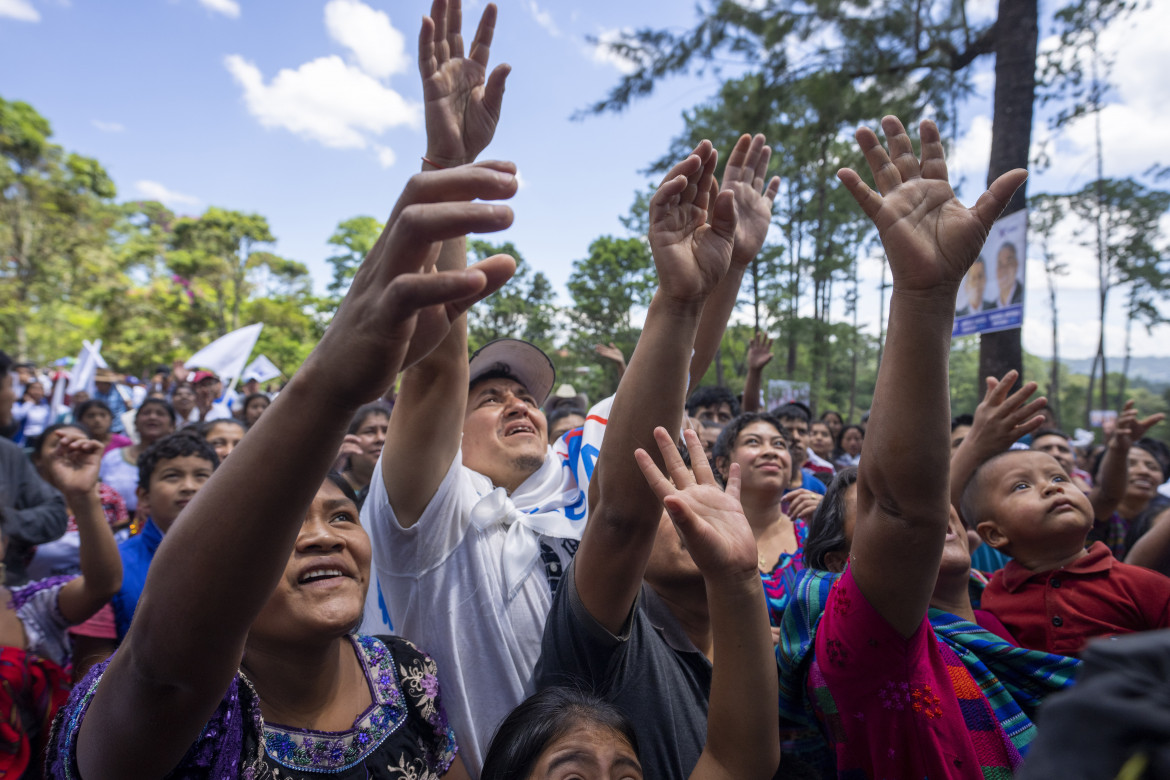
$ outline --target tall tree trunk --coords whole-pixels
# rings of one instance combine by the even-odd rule
[[[858,303],[859,289],[858,271],[859,261],[855,254],[852,266],[851,273],[853,328],[851,336],[851,374],[850,389],[847,420],[853,419],[856,403],[859,354],[860,348],[858,330],[859,324]]]
[[[1130,292],[1130,299],[1127,313],[1124,348],[1123,364],[1116,402],[1113,408],[1119,411],[1123,408],[1126,399],[1128,372],[1130,365],[1132,349],[1132,329],[1137,291],[1135,282]]]
[[[996,55],[993,128],[988,183],[1009,170],[1028,167],[1035,91],[1036,54],[1038,37],[1038,0],[999,0],[995,49]],[[978,385],[981,398],[986,388],[983,378],[987,376],[1000,377],[1012,368],[1018,371],[1023,382],[1021,328],[981,335]],[[1009,214],[1025,208],[1026,183],[1015,192],[1004,213]]]

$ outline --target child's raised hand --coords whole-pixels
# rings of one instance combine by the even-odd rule
[[[83,496],[94,490],[98,484],[103,445],[99,442],[65,430],[60,435],[54,448],[47,456],[49,460],[49,471],[52,485],[68,498]]]
[[[874,176],[877,192],[870,188],[853,169],[842,169],[837,175],[877,227],[891,264],[895,287],[904,291],[936,292],[953,296],[968,268],[978,256],[991,226],[1028,174],[1020,168],[1001,175],[969,210],[956,198],[949,182],[941,139],[936,125],[928,119],[920,125],[921,161],[914,153],[912,142],[900,120],[888,115],[881,122],[889,147],[888,155],[872,130],[860,127],[855,136]]]
[[[1001,379],[986,377],[987,393],[976,409],[971,431],[966,438],[979,445],[986,454],[993,454],[1005,450],[1022,437],[1039,429],[1044,424],[1044,418],[1038,414],[1047,406],[1047,398],[1041,397],[1028,402],[1039,386],[1034,382],[1026,383],[1014,393],[1010,392],[1019,376],[1017,371],[1011,370]]]
[[[1137,417],[1138,413],[1135,407],[1135,400],[1127,401],[1117,419],[1113,438],[1118,447],[1127,451],[1134,443],[1144,437],[1147,431],[1166,417],[1165,413],[1157,413],[1138,421]]]
[[[669,433],[659,426],[653,433],[670,477],[663,475],[649,454],[641,448],[636,450],[635,457],[651,489],[658,496],[682,537],[686,547],[705,578],[731,580],[758,576],[758,549],[739,500],[740,482],[738,464],[732,464],[725,492],[719,488],[697,435],[693,430],[686,430],[683,435],[691,457],[693,472],[685,465]]]

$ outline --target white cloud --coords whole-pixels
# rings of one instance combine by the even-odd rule
[[[11,18],[19,21],[32,22],[38,22],[40,19],[40,13],[34,8],[29,0],[0,0],[0,17]]]
[[[117,122],[98,120],[96,119],[92,121],[93,126],[103,132],[112,133],[119,133],[125,131],[125,126]]]
[[[540,8],[535,0],[527,0],[527,7],[532,17],[537,24],[546,30],[552,37],[556,38],[561,37],[561,33],[549,12]]]
[[[216,13],[221,14],[230,18],[239,18],[241,11],[239,3],[234,0],[199,0],[200,5]]]
[[[390,168],[396,163],[396,154],[391,148],[375,144],[372,148],[376,153],[379,164],[384,168]]]
[[[623,74],[627,75],[637,71],[638,63],[617,54],[609,48],[609,44],[617,41],[623,32],[632,32],[629,30],[607,29],[601,31],[596,37],[596,42],[587,47],[586,53],[596,63],[611,66]]]
[[[173,191],[158,182],[147,180],[140,180],[135,183],[136,190],[145,198],[158,201],[169,206],[197,206],[201,201],[197,197]]]
[[[368,148],[372,138],[391,128],[404,125],[418,127],[421,120],[420,108],[363,71],[347,64],[339,56],[327,56],[307,62],[295,70],[283,69],[267,84],[256,66],[238,54],[225,57],[225,66],[243,90],[245,103],[250,113],[266,127],[280,127],[331,148]]]
[[[410,61],[406,53],[404,35],[392,26],[389,18],[384,12],[376,10],[358,0],[331,0],[325,7],[325,22],[328,33],[338,43],[350,50],[357,66],[370,75],[377,78],[385,78],[408,69]]]

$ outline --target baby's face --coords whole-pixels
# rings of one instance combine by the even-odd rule
[[[993,522],[1009,540],[1013,549],[1039,549],[1063,542],[1083,546],[1084,536],[1092,527],[1093,511],[1087,496],[1073,484],[1068,474],[1052,456],[1039,451],[1018,451],[999,458],[986,467],[990,471],[979,480],[984,491],[985,518],[993,518]]]

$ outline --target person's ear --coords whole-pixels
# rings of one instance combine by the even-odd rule
[[[150,513],[149,494],[147,490],[140,486],[136,488],[136,493],[138,500],[138,508],[148,515]]]
[[[993,521],[985,521],[977,525],[976,529],[985,542],[993,548],[997,550],[1002,551],[1011,542],[999,527]]]
[[[836,550],[826,554],[824,558],[825,564],[827,568],[830,572],[837,573],[843,572],[848,561],[848,550]]]

